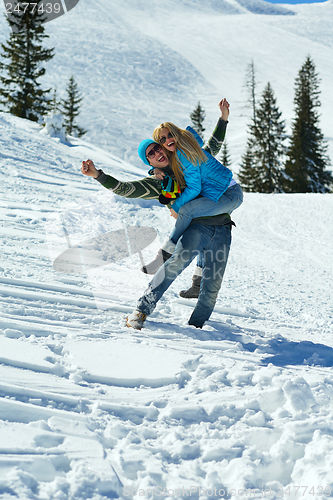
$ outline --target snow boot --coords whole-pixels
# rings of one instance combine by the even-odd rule
[[[202,274],[202,269],[197,266],[196,266],[193,277],[192,278],[192,284],[190,288],[186,290],[183,290],[179,292],[180,297],[189,299],[192,298],[198,298],[199,296],[201,282]]]
[[[126,319],[126,326],[131,327],[135,329],[140,330],[143,328],[147,315],[137,310],[134,310]]]
[[[148,264],[142,267],[141,270],[144,274],[154,275],[158,270],[172,255],[174,251],[176,245],[168,238],[162,245],[157,254],[154,260]]]

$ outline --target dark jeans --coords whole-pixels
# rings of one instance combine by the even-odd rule
[[[204,322],[208,320],[214,308],[225,270],[229,253],[231,241],[231,229],[229,225],[219,226],[210,226],[198,224],[192,224],[186,230],[178,242],[175,251],[170,259],[166,261],[162,267],[157,271],[144,294],[139,300],[136,308],[141,312],[147,315],[151,314],[155,308],[158,301],[176,278],[191,262],[202,251],[203,261],[203,272],[201,284],[200,293],[197,304],[189,320],[189,324],[199,327],[203,326]]]

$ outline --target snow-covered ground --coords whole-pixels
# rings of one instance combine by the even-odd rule
[[[289,128],[292,119],[294,79],[308,54],[313,58],[321,79],[322,127],[333,157],[332,117],[333,113],[332,62],[333,1],[310,5],[271,5],[260,0],[171,0],[167,2],[132,0],[126,2],[81,0],[74,10],[46,26],[57,55],[48,65],[44,86],[57,86],[60,98],[72,73],[85,97],[79,123],[89,131],[84,140],[71,139],[67,145],[40,132],[39,126],[0,112],[0,499],[69,500],[123,498],[237,498],[333,499],[333,318],[332,303],[333,195],[269,195],[247,194],[243,205],[233,214],[236,224],[228,267],[213,316],[201,332],[186,324],[195,302],[180,299],[177,292],[191,284],[192,266],[170,288],[140,333],[124,326],[125,313],[132,311],[150,279],[139,271],[141,265],[138,253],[103,267],[65,275],[52,267],[61,253],[90,239],[133,226],[156,228],[158,237],[141,253],[148,262],[172,228],[173,220],[159,203],[120,199],[80,173],[80,161],[91,157],[99,167],[123,180],[141,177],[147,171],[136,155],[136,146],[159,122],[168,119],[184,127],[198,99],[206,110],[206,138],[217,120],[219,98],[226,96],[232,105],[227,138],[235,173],[246,142],[246,125],[250,115],[243,86],[247,66],[253,58],[257,71],[259,93],[270,80]],[[0,15],[0,43],[8,38],[8,29],[4,17]]]
[[[332,234],[333,195],[246,195],[244,204],[235,212],[232,249],[224,281],[214,313],[202,332],[186,324],[195,302],[180,299],[177,293],[191,282],[192,266],[171,286],[141,332],[128,329],[124,323],[125,313],[132,310],[150,279],[139,271],[140,261],[137,254],[116,263],[77,274],[63,274],[52,269],[53,262],[62,251],[88,239],[129,226],[150,226],[159,230],[156,240],[142,252],[144,260],[149,261],[173,225],[167,210],[154,202],[130,202],[115,196],[79,172],[81,158],[92,158],[107,172],[124,178],[139,178],[141,170],[84,141],[74,139],[67,145],[40,133],[37,125],[0,113],[0,213],[2,232],[0,243],[0,499],[54,500],[126,498],[273,498],[331,498],[333,494],[333,394]]]

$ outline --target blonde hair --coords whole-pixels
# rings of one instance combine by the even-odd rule
[[[177,150],[181,151],[190,163],[196,166],[206,162],[207,158],[197,141],[191,132],[185,129],[181,129],[175,125],[169,122],[165,122],[156,127],[153,133],[153,139],[160,144],[160,131],[166,127],[173,136],[175,140]],[[168,155],[171,161],[171,167],[175,175],[176,180],[180,187],[185,187],[186,185],[184,177],[183,168],[177,156],[176,152],[168,152]]]

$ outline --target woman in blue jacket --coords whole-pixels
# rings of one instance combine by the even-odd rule
[[[172,205],[171,212],[177,220],[175,227],[170,236],[171,242],[176,243],[190,223],[193,218],[218,215],[224,213],[231,214],[243,202],[243,195],[241,187],[232,179],[232,172],[207,152],[202,149],[203,141],[190,126],[185,130],[179,128],[171,123],[167,122],[162,124],[154,130],[153,138],[167,149],[171,155],[171,167],[178,183],[183,190],[181,194]]]
[[[169,239],[164,242],[160,250],[164,256],[170,257],[178,240],[194,218],[213,216],[226,213],[230,215],[234,210],[240,206],[243,200],[242,188],[232,179],[232,172],[215,159],[212,155],[202,149],[203,142],[200,136],[190,127],[184,130],[169,122],[165,122],[155,129],[153,135],[154,140],[167,150],[172,171],[178,185],[182,188],[182,192],[172,205],[171,214],[177,220]],[[147,141],[142,141],[138,150],[140,158],[149,165],[149,153],[146,157],[146,147]],[[154,261],[142,271],[152,274],[156,271]],[[229,114],[229,105],[225,99],[220,102],[225,101],[224,110]],[[155,169],[155,176],[162,175],[163,169]],[[154,148],[148,152],[155,156]]]

